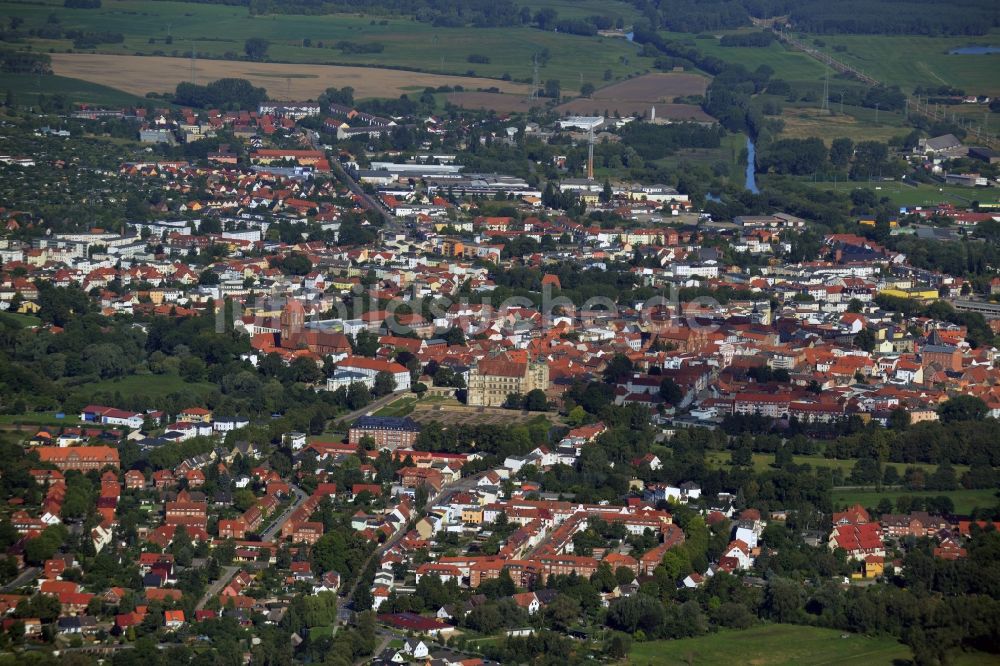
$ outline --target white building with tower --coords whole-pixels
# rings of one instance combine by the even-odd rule
[[[571,116],[564,119],[557,121],[561,129],[578,129],[584,131],[591,131],[603,125],[605,118],[602,116]]]

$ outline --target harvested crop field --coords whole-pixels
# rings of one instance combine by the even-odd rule
[[[700,75],[684,73],[650,73],[596,90],[591,98],[578,98],[557,107],[559,112],[580,113],[591,113],[595,111],[602,115],[606,110],[612,114],[616,111],[621,115],[646,114],[655,104],[657,117],[672,120],[692,120],[710,123],[713,119],[695,105],[671,103],[678,97],[704,94],[710,80]]]
[[[529,101],[524,94],[517,95],[513,94],[478,92],[458,92],[447,94],[447,101],[458,106],[469,109],[479,109],[492,110],[498,113],[513,113],[517,112],[526,113],[533,107],[543,107],[547,100],[543,99]]]
[[[710,80],[701,75],[676,72],[670,73],[652,73],[633,78],[598,89],[594,94],[594,99],[648,101],[652,102],[671,101],[678,97],[704,94]]]
[[[271,99],[315,99],[328,87],[353,86],[356,98],[381,97],[397,97],[403,93],[419,91],[423,88],[460,85],[469,89],[495,87],[505,92],[527,94],[528,86],[478,77],[447,76],[381,68],[326,65],[271,63],[214,60],[196,60],[194,72],[200,84],[223,78],[243,78],[266,89]],[[172,92],[178,83],[191,80],[191,61],[182,58],[87,54],[52,54],[53,71],[58,75],[105,85],[139,96],[152,92]]]

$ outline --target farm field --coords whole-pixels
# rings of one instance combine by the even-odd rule
[[[946,85],[960,88],[971,94],[995,96],[1000,93],[1000,54],[986,55],[948,55],[951,49],[980,44],[996,44],[1000,39],[1000,31],[995,30],[985,36],[970,37],[880,36],[876,39],[858,35],[823,35],[820,40],[826,43],[823,50],[881,81],[899,85],[905,92],[911,92],[918,86],[933,86]],[[835,47],[847,48],[838,52]]]
[[[270,97],[278,99],[314,99],[328,87],[353,86],[357,98],[394,96],[428,87],[460,85],[473,88],[494,86],[511,91],[527,91],[527,86],[481,78],[447,76],[377,68],[249,62],[234,62],[219,60],[200,60],[195,63],[195,75],[202,82],[228,77],[244,78],[267,89]],[[151,92],[172,92],[178,83],[191,79],[191,70],[187,61],[166,57],[119,56],[99,54],[52,54],[53,68],[57,74],[115,87],[138,96]]]
[[[51,96],[60,94],[66,96],[75,102],[107,106],[142,104],[146,102],[141,96],[129,94],[115,88],[77,79],[60,76],[36,76],[25,74],[0,73],[0,90],[13,90],[19,104],[35,103],[39,95]]]
[[[628,115],[649,113],[651,105],[656,105],[657,117],[675,120],[693,120],[712,123],[712,119],[696,105],[670,103],[677,97],[703,94],[710,80],[700,75],[680,73],[650,73],[599,88],[589,98],[579,97],[554,107],[557,112],[567,114]],[[542,106],[548,101],[545,97],[532,101],[518,95],[477,92],[460,92],[448,94],[447,100],[456,105],[470,108],[491,109],[499,113],[525,112],[534,106]]]
[[[695,105],[672,103],[676,98],[704,94],[710,80],[698,74],[672,73],[651,73],[606,86],[595,91],[591,98],[578,98],[557,106],[556,111],[567,113],[589,114],[597,110],[600,115],[607,111],[621,115],[648,114],[652,106],[656,106],[656,117],[674,120],[693,120],[701,122],[713,122],[712,118]]]
[[[964,489],[952,491],[929,491],[893,490],[875,491],[839,489],[835,488],[832,493],[832,499],[834,508],[848,507],[858,503],[867,507],[876,507],[883,498],[894,502],[898,497],[928,497],[947,496],[953,501],[956,514],[965,515],[971,512],[976,507],[983,508],[996,506],[998,502],[997,489]]]
[[[843,666],[889,665],[910,658],[910,648],[889,637],[872,637],[844,633],[836,630],[803,626],[775,624],[759,626],[740,631],[724,630],[701,637],[667,641],[654,641],[634,644],[628,663],[640,666],[685,664],[706,665],[729,665],[734,663],[734,654],[739,654],[737,662],[764,666],[837,664]]]
[[[25,18],[25,30],[43,27],[50,13],[57,12],[63,28],[123,33],[124,43],[99,45],[98,52],[123,55],[152,55],[188,57],[193,50],[202,58],[242,58],[245,40],[254,36],[269,40],[268,59],[276,62],[381,66],[465,76],[471,69],[481,76],[499,78],[505,74],[525,82],[532,79],[532,55],[548,53],[540,68],[540,80],[559,79],[566,90],[578,88],[583,80],[599,85],[607,69],[617,78],[645,71],[652,60],[637,58],[638,47],[621,38],[583,37],[522,27],[512,28],[441,28],[406,17],[373,18],[354,14],[251,16],[244,6],[141,0],[106,0],[100,10],[65,9],[59,0],[42,0],[32,3],[0,2],[0,14]],[[588,2],[582,13],[633,16],[635,10],[618,1],[599,11],[597,2]],[[342,40],[362,45],[376,42],[384,46],[382,52],[362,53],[346,52],[335,45]],[[74,48],[70,39],[30,41],[39,50],[63,52]],[[469,55],[487,55],[489,63],[469,63]],[[187,63],[175,68],[188,71]],[[550,4],[540,0],[538,7]],[[578,56],[585,49],[587,58]]]
[[[636,19],[640,17],[640,13],[632,5],[616,0],[529,0],[517,4],[530,7],[533,13],[545,7],[557,11],[560,19],[567,18],[583,18],[596,15],[607,16],[621,16],[625,23],[626,28]]]

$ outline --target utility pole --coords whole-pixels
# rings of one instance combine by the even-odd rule
[[[591,123],[589,133],[589,138],[587,172],[588,181],[593,181],[594,175],[594,127]]]
[[[876,103],[875,106],[875,123],[878,124],[879,104],[880,103]]]
[[[196,64],[196,42],[192,41],[191,56],[191,76],[193,84],[197,85]]]
[[[825,70],[824,86],[822,106],[821,108],[824,110],[829,110],[829,65]]]
[[[529,96],[529,100],[533,101],[538,99],[539,77],[539,72],[538,57],[536,53],[533,57],[533,78],[531,92]]]

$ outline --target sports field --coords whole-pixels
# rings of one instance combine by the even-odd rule
[[[843,181],[835,182],[823,180],[809,183],[818,188],[846,192],[859,188],[873,189],[878,197],[889,197],[893,204],[901,207],[930,206],[942,203],[951,203],[965,207],[970,205],[972,201],[989,202],[1000,202],[1000,188],[973,188],[953,185],[921,184],[915,187],[906,184],[901,181],[881,182],[861,182]]]
[[[741,631],[724,630],[697,638],[636,643],[631,652],[629,662],[635,666],[710,665],[730,666],[736,663],[764,666],[837,664],[843,666],[890,665],[910,657],[910,649],[890,637],[871,637],[845,633],[835,630],[802,626],[775,624],[755,627]]]
[[[841,470],[848,475],[856,463],[855,459],[833,459],[817,456],[795,455],[794,462],[799,465],[808,464],[815,468],[822,467]],[[773,465],[775,455],[766,453],[753,453],[753,460],[754,470],[758,472],[765,471]],[[710,467],[721,467],[729,464],[730,452],[713,451],[706,454],[706,464]],[[902,463],[890,462],[885,464],[895,466],[901,477],[909,466],[920,468],[928,472],[932,472],[936,469],[936,465],[921,463]],[[959,476],[969,469],[967,465],[954,465],[956,472]]]
[[[377,68],[343,66],[240,62],[217,60],[199,60],[194,64],[197,81],[206,82],[227,77],[244,78],[267,89],[269,96],[275,99],[315,99],[328,87],[353,86],[356,98],[397,96],[405,92],[418,92],[427,87],[462,85],[471,88],[495,86],[513,92],[527,92],[525,85],[480,78],[447,76]],[[59,75],[114,87],[137,96],[150,92],[172,92],[179,82],[192,80],[190,62],[177,58],[94,54],[52,54],[53,69]]]

